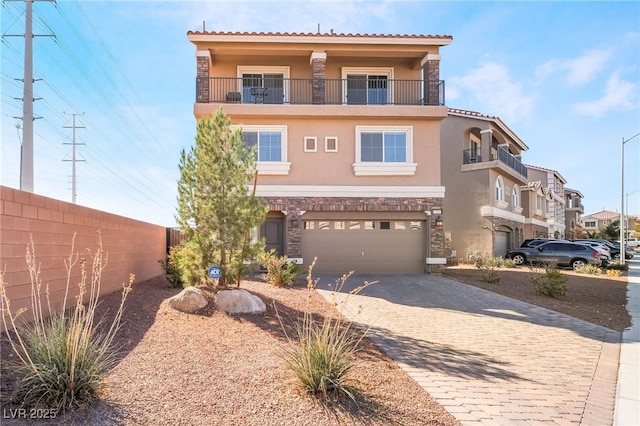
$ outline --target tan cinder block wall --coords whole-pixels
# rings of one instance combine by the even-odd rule
[[[122,289],[123,283],[128,282],[130,274],[135,274],[135,282],[141,282],[165,273],[157,261],[166,257],[166,228],[18,190],[0,186],[0,269],[4,272],[8,295],[13,313],[23,307],[28,309],[25,320],[31,317],[31,281],[25,258],[28,242],[33,239],[37,261],[40,266],[43,289],[48,284],[52,308],[56,309],[61,306],[64,298],[67,274],[64,261],[70,256],[73,236],[76,232],[74,252],[91,264],[92,260],[87,251],[95,253],[98,247],[99,231],[102,235],[103,249],[107,263],[102,275],[100,294],[107,294]],[[78,284],[80,280],[80,262],[73,270],[67,306],[72,305],[78,292]]]

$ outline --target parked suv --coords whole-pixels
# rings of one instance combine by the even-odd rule
[[[611,253],[611,259],[620,259],[620,254],[621,248],[619,244],[610,241],[605,239],[585,239],[583,240],[574,240],[575,242],[594,241],[600,242],[610,247]],[[625,247],[625,259],[629,260],[633,258],[634,254],[631,249]]]
[[[543,243],[551,241],[554,241],[554,239],[546,238],[535,238],[531,239],[525,239],[520,246],[521,247],[534,247]]]
[[[600,267],[603,262],[598,251],[587,245],[566,241],[551,241],[540,244],[535,247],[523,247],[507,250],[506,257],[513,260],[517,265],[546,263],[569,267],[577,269],[588,264]]]

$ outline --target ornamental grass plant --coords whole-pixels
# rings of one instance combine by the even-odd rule
[[[301,385],[310,393],[322,395],[324,398],[346,396],[355,402],[359,389],[357,383],[351,378],[350,373],[356,367],[359,344],[367,333],[360,333],[353,327],[351,322],[346,320],[336,311],[337,303],[332,304],[330,309],[325,312],[322,318],[315,317],[308,307],[312,294],[315,290],[318,280],[313,280],[312,271],[315,264],[315,258],[307,274],[308,304],[296,328],[297,338],[289,336],[282,325],[289,344],[279,350],[278,354],[295,374]],[[338,278],[334,291],[340,292],[353,272]],[[367,286],[374,283],[365,282],[365,284],[348,293],[347,297],[354,295]]]
[[[0,273],[0,296],[6,335],[16,358],[7,364],[8,370],[17,380],[10,401],[24,408],[48,409],[57,414],[87,406],[97,398],[105,385],[104,376],[117,362],[117,351],[112,346],[114,337],[119,328],[126,298],[132,287],[134,276],[130,275],[129,283],[123,285],[121,302],[111,321],[96,318],[96,308],[98,304],[102,274],[107,264],[107,259],[103,251],[101,235],[99,237],[97,250],[93,253],[87,250],[88,261],[75,252],[75,235],[73,236],[70,255],[64,260],[67,276],[64,301],[60,310],[54,310],[50,298],[49,287],[42,284],[40,267],[36,260],[35,247],[32,239],[27,247],[26,260],[31,279],[31,312],[34,320],[22,323],[20,316],[27,310],[12,311],[4,273]],[[81,276],[74,306],[67,311],[66,301],[71,289],[72,270],[78,263],[80,268]]]

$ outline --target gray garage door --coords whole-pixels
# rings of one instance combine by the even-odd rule
[[[310,264],[314,257],[318,258],[313,272],[324,273],[346,273],[353,270],[357,273],[375,273],[386,274],[409,273],[424,273],[425,265],[425,221],[413,220],[304,220],[303,225],[302,246],[305,263]]]
[[[509,232],[499,231],[495,231],[495,246],[493,255],[500,257],[505,257],[506,252],[509,248],[509,244],[510,234]]]

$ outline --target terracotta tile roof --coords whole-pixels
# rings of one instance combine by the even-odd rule
[[[186,35],[203,35],[226,36],[285,36],[298,37],[302,36],[307,37],[334,37],[338,38],[353,37],[376,38],[392,39],[396,38],[401,39],[453,39],[452,35],[442,35],[390,34],[382,34],[336,33],[332,31],[328,33],[316,33],[310,32],[306,33],[288,32],[243,32],[193,31],[188,31]]]
[[[462,116],[473,118],[478,118],[483,120],[490,121],[494,122],[513,138],[513,140],[519,143],[522,150],[528,150],[528,146],[502,121],[499,117],[485,114],[478,112],[466,110],[452,108],[448,108],[448,114]]]
[[[615,212],[611,211],[603,210],[601,211],[593,214],[587,215],[582,217],[582,220],[589,219],[587,218],[592,218],[602,220],[606,220],[618,218],[620,217],[620,213]]]
[[[460,109],[448,108],[448,112],[451,113],[469,116],[472,117],[486,118],[488,119],[497,120],[500,119],[496,116],[494,116],[483,114],[479,112],[464,110]]]

